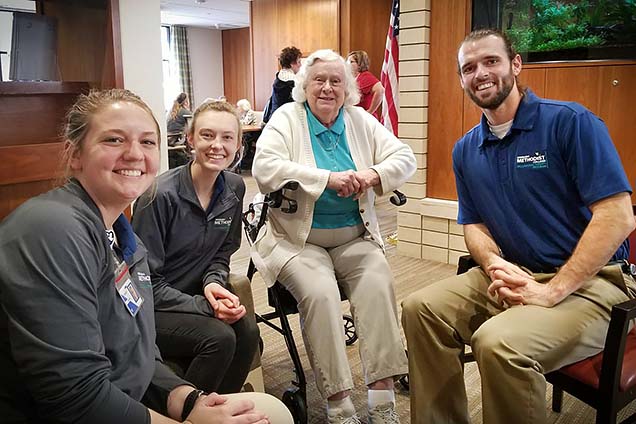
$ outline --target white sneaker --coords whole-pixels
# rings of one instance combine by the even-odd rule
[[[352,416],[346,417],[344,417],[340,414],[336,414],[338,415],[332,416],[328,415],[328,423],[331,424],[362,424],[358,415],[356,413]]]
[[[395,405],[392,401],[387,403],[378,405],[368,411],[368,424],[400,424],[399,417],[395,410]]]

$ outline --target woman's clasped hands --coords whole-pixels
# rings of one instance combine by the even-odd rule
[[[215,317],[229,324],[233,324],[240,319],[247,313],[244,305],[241,305],[239,297],[234,294],[217,283],[208,283],[204,289],[204,294],[215,313]]]
[[[357,171],[350,170],[330,173],[327,188],[336,191],[339,197],[349,197],[354,195],[354,200],[358,200],[364,193],[367,189],[379,184],[380,180],[378,173],[372,169],[365,169],[367,170]]]

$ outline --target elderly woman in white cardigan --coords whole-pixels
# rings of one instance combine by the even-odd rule
[[[318,50],[306,59],[299,72],[293,94],[294,102],[283,105],[275,112],[259,139],[253,164],[253,174],[262,193],[276,191],[292,180],[299,182],[299,189],[291,194],[298,201],[298,211],[293,215],[270,209],[267,224],[260,232],[252,251],[253,260],[267,284],[271,285],[278,279],[298,302],[304,340],[319,391],[327,401],[328,423],[360,423],[359,418],[349,397],[353,382],[345,350],[339,285],[348,296],[360,342],[359,346],[369,397],[369,423],[398,423],[392,379],[407,372],[407,363],[400,335],[391,271],[384,255],[383,244],[374,207],[374,197],[397,189],[415,172],[416,162],[411,150],[362,108],[352,106],[359,102],[358,90],[349,64],[332,50]]]

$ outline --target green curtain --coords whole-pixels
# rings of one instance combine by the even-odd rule
[[[171,44],[174,56],[174,62],[177,66],[179,77],[179,81],[182,91],[188,94],[191,107],[194,110],[195,100],[193,96],[191,72],[186,27],[182,26],[173,26],[171,30]]]

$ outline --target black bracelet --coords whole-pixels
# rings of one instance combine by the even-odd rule
[[[189,393],[186,397],[184,402],[183,407],[181,418],[182,421],[185,421],[191,412],[195,405],[196,401],[200,396],[207,395],[207,393],[202,390],[195,389]]]

